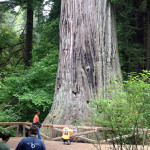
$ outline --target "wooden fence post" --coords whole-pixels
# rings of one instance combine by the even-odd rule
[[[16,125],[16,137],[20,136],[19,135],[19,125]]]
[[[98,128],[96,131],[96,138],[98,142],[100,139],[99,135],[100,137],[100,132]]]
[[[50,139],[52,142],[53,136],[53,126],[51,126],[50,129]]]
[[[23,125],[23,137],[27,136],[25,134],[26,132],[25,125]]]
[[[145,145],[145,141],[146,131],[143,131],[143,148]]]

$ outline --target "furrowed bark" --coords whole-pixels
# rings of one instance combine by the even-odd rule
[[[99,91],[103,91],[107,94],[108,86],[113,81],[122,81],[121,73],[118,54],[117,47],[117,43],[115,23],[114,15],[109,0],[62,0],[61,8],[60,31],[60,41],[59,62],[57,78],[55,90],[54,101],[50,112],[43,123],[68,124],[75,124],[77,120],[82,120],[87,118],[87,106],[90,100],[96,97]]]

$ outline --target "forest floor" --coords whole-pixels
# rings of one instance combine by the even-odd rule
[[[98,150],[94,147],[95,146],[91,144],[79,143],[73,143],[70,145],[63,145],[62,142],[48,141],[44,140],[44,142],[46,146],[46,150]],[[16,147],[22,138],[16,137],[14,138],[10,138],[9,142],[7,143],[10,147],[10,150],[15,150]],[[111,149],[109,145],[105,145],[103,144],[101,148],[101,150],[109,150]],[[147,147],[143,148],[146,150],[150,150],[150,148],[145,148]],[[139,149],[142,149],[142,147],[139,147]]]
[[[48,141],[44,140],[44,142],[46,146],[46,150],[98,150],[94,147],[95,146],[91,144],[77,143],[73,143],[70,145],[63,145],[63,143],[62,142]],[[10,138],[10,139],[7,144],[9,145],[11,150],[15,150],[16,147],[22,138],[14,137],[16,138]],[[103,150],[107,150],[109,149],[108,146],[104,145],[102,146],[103,148]]]

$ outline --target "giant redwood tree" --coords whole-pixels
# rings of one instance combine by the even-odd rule
[[[87,113],[86,109],[90,99],[93,99],[101,90],[107,93],[108,86],[112,81],[116,80],[121,81],[121,73],[118,54],[117,47],[117,43],[115,23],[113,9],[109,0],[62,0],[61,5],[60,32],[60,41],[59,62],[58,71],[55,90],[54,101],[50,112],[43,123],[68,124],[74,124],[78,120],[86,118]]]

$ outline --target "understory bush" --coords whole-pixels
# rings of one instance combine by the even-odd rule
[[[113,146],[113,149],[124,149],[122,148],[131,149],[138,149],[138,145],[143,145],[148,144],[148,133],[145,129],[150,128],[150,71],[143,71],[143,73],[137,74],[139,75],[133,73],[128,76],[128,81],[126,81],[122,84],[116,83],[118,84],[117,88],[115,84],[109,87],[109,97],[104,97],[100,96],[96,99],[92,101],[92,108],[93,114],[91,119],[93,124],[104,127],[104,133],[99,135],[99,137],[100,141],[98,141],[99,145],[102,139],[104,140],[109,139]]]
[[[0,117],[0,122],[19,121],[24,122],[22,121],[27,121],[31,122],[36,110],[40,110],[41,112],[41,116],[40,118],[42,122],[50,110],[50,109],[53,99],[57,69],[57,61],[58,53],[55,49],[54,51],[51,50],[50,54],[45,57],[39,62],[35,62],[30,68],[16,72],[16,71],[9,76],[2,79],[1,78],[0,85]]]

